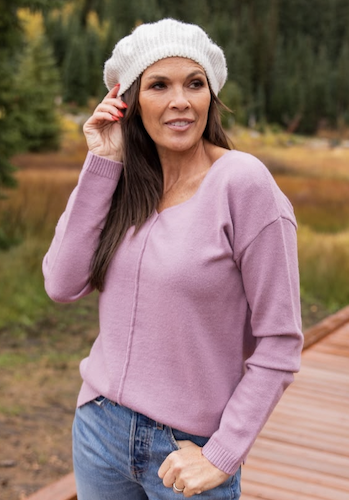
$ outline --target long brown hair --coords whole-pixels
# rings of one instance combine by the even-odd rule
[[[123,169],[120,179],[113,195],[112,201],[98,245],[91,262],[90,283],[100,291],[103,291],[106,273],[111,260],[129,228],[135,225],[135,233],[155,211],[161,199],[163,192],[163,177],[161,165],[155,144],[144,128],[139,112],[139,94],[141,77],[138,78],[123,96],[123,100],[127,103],[128,107],[122,122],[123,146]],[[231,149],[231,144],[222,127],[220,116],[220,108],[227,109],[211,90],[211,100],[206,127],[203,136],[208,142],[226,149]]]

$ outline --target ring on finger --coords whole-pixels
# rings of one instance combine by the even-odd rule
[[[172,486],[173,490],[177,493],[183,493],[184,489],[185,488],[181,489],[180,489],[176,486],[175,481]]]

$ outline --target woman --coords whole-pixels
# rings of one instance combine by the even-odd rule
[[[100,332],[87,359],[81,362],[82,385],[73,430],[73,455],[79,500],[170,499],[181,493],[187,498],[200,493],[203,499],[240,498],[240,467],[257,436],[299,366],[302,338],[300,326],[299,293],[295,220],[291,205],[280,191],[266,168],[254,156],[230,150],[219,120],[217,95],[227,76],[224,54],[198,26],[167,19],[138,27],[131,35],[119,41],[105,67],[105,81],[110,91],[84,126],[89,152],[78,183],[59,222],[50,248],[44,260],[45,287],[52,299],[62,302],[74,301],[98,288],[99,292]]]

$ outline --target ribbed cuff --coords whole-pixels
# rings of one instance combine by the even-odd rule
[[[239,468],[243,460],[238,458],[225,450],[213,439],[212,437],[202,449],[203,455],[214,465],[219,469],[226,473],[230,475],[234,475]]]
[[[123,163],[107,159],[96,155],[88,151],[83,167],[83,170],[94,174],[114,180],[117,180],[119,177],[123,167]]]

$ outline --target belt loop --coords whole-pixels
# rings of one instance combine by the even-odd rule
[[[160,423],[161,422],[156,422],[156,426],[158,430],[163,430],[164,428],[164,424]]]

